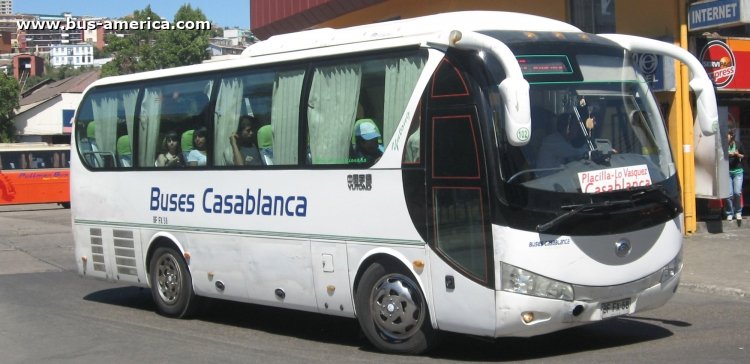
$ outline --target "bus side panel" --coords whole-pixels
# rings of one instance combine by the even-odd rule
[[[437,254],[431,251],[428,253],[431,270],[431,280],[434,284],[433,296],[434,306],[431,311],[436,317],[439,329],[454,332],[494,337],[496,324],[495,309],[495,291],[473,281],[451,267]],[[453,288],[448,285],[448,281],[452,282]]]
[[[79,273],[86,276],[115,281],[134,283],[141,286],[146,285],[142,256],[140,238],[136,230],[99,225],[75,224],[73,229],[76,246],[76,259]]]
[[[247,275],[246,279],[249,295],[252,301],[274,306],[314,311],[316,306],[315,294],[313,280],[313,270],[310,257],[310,241],[305,239],[269,238],[252,238],[244,245],[242,266]]]
[[[311,260],[313,271],[314,284],[318,310],[320,313],[349,317],[354,317],[354,310],[347,258],[347,245],[340,242],[315,240],[311,244]]]
[[[0,171],[0,205],[25,204],[48,203],[61,203],[70,201],[69,192],[69,170],[36,170],[10,171]]]
[[[241,236],[183,232],[179,231],[170,231],[169,234],[190,258],[188,264],[195,292],[199,295],[218,298],[241,300],[246,301],[248,297],[248,288],[246,283],[249,278],[246,271],[243,267],[247,265],[243,249],[247,239]],[[149,230],[149,234],[156,233]]]

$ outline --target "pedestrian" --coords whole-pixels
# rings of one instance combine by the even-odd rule
[[[728,151],[729,163],[730,185],[730,194],[729,198],[725,200],[725,211],[727,220],[737,219],[742,221],[742,208],[743,203],[742,198],[743,176],[744,170],[742,164],[742,160],[744,156],[744,151],[740,142],[735,139],[735,130],[730,130],[728,134]]]

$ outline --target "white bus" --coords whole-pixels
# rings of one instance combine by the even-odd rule
[[[678,179],[659,107],[631,59],[635,51],[674,56],[689,66],[698,103],[698,120],[707,135],[716,130],[716,102],[710,81],[695,57],[675,45],[632,36],[587,34],[568,24],[531,15],[496,12],[458,12],[341,29],[321,29],[274,37],[249,47],[239,59],[102,79],[89,86],[77,111],[72,166],[72,210],[76,260],[80,275],[150,287],[159,313],[180,318],[192,314],[200,297],[218,298],[355,318],[375,348],[394,353],[422,353],[436,343],[439,330],[490,337],[536,335],[659,307],[675,293],[681,272],[681,205]]]

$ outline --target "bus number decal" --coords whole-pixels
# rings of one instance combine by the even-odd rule
[[[168,218],[165,216],[153,216],[153,222],[154,224],[158,224],[167,225],[168,223]]]

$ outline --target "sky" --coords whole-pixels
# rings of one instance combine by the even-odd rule
[[[244,29],[249,29],[250,23],[250,0],[123,0],[119,1],[105,0],[13,0],[13,13],[40,14],[50,14],[55,15],[68,12],[75,16],[87,15],[117,18],[130,14],[135,10],[141,10],[150,4],[152,11],[171,21],[180,6],[187,3],[194,8],[200,8],[209,20],[223,27],[233,27],[237,26]]]

